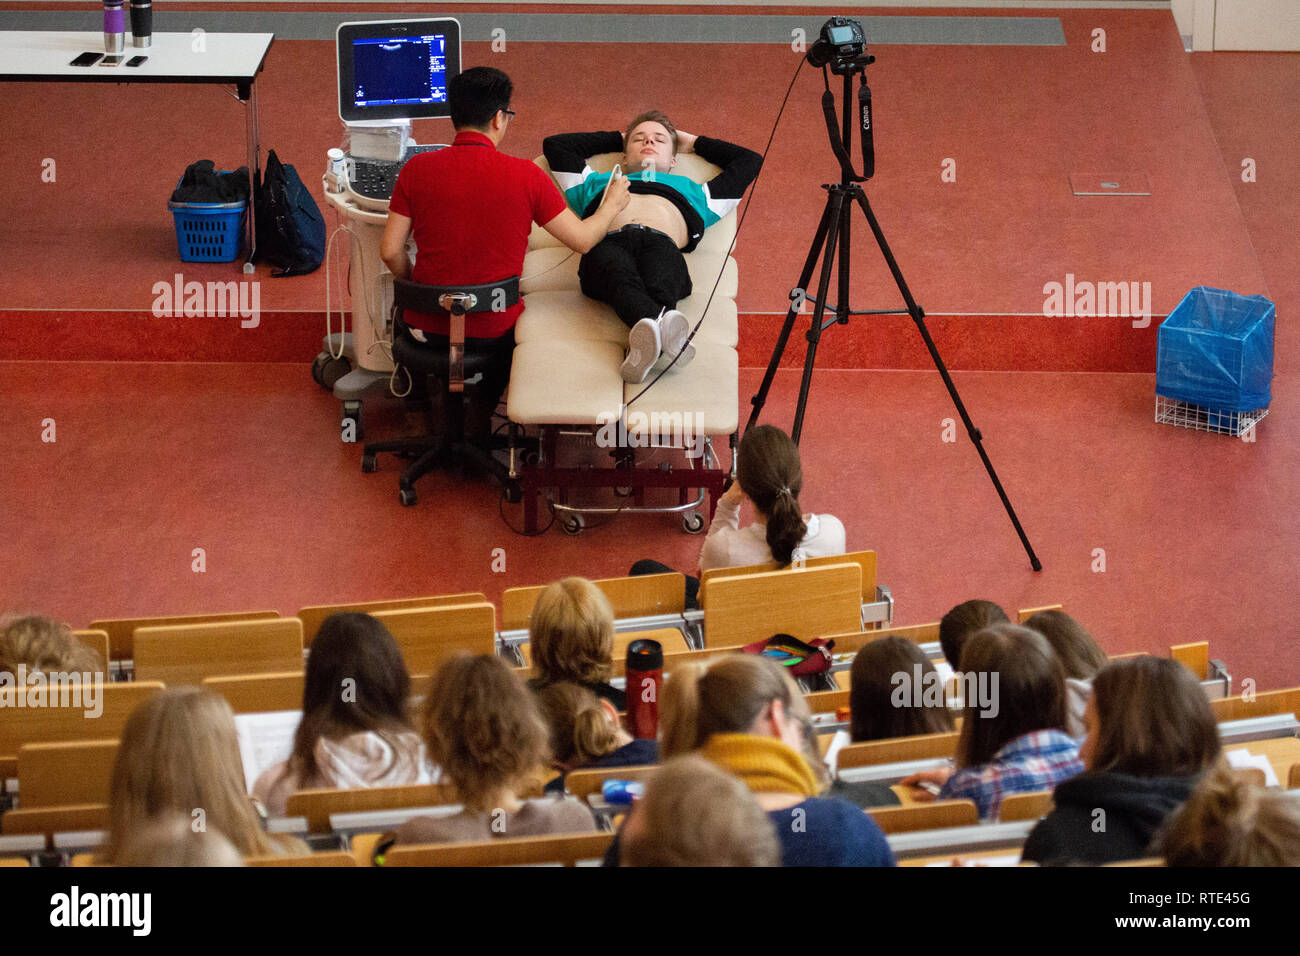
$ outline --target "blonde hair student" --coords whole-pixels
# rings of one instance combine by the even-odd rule
[[[568,681],[584,686],[620,710],[626,707],[624,692],[613,687],[608,682],[611,672],[615,628],[613,610],[607,598],[590,580],[579,577],[566,577],[549,585],[538,598],[530,620],[529,647],[536,676],[530,685],[536,690],[549,684]]]

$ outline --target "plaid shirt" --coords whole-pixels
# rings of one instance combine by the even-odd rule
[[[1010,794],[1053,789],[1057,783],[1083,771],[1084,767],[1078,756],[1078,743],[1059,730],[1042,730],[1023,735],[1010,741],[997,751],[990,763],[959,770],[951,776],[940,792],[939,799],[972,799],[976,805],[981,820],[995,820],[1003,797]]]

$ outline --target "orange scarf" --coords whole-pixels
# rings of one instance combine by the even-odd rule
[[[701,755],[738,777],[753,793],[785,793],[811,797],[818,794],[817,779],[803,756],[779,739],[749,734],[714,734],[700,750]]]

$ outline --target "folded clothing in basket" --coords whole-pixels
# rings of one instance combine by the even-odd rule
[[[169,199],[173,202],[204,203],[225,203],[246,201],[250,195],[248,170],[246,166],[232,172],[217,172],[213,161],[204,159],[191,164],[186,170],[178,186]]]

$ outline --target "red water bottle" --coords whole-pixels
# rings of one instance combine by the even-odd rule
[[[648,639],[639,639],[630,643],[627,650],[625,687],[628,731],[637,739],[656,739],[658,727],[658,704],[663,682],[663,652],[661,643]]]

